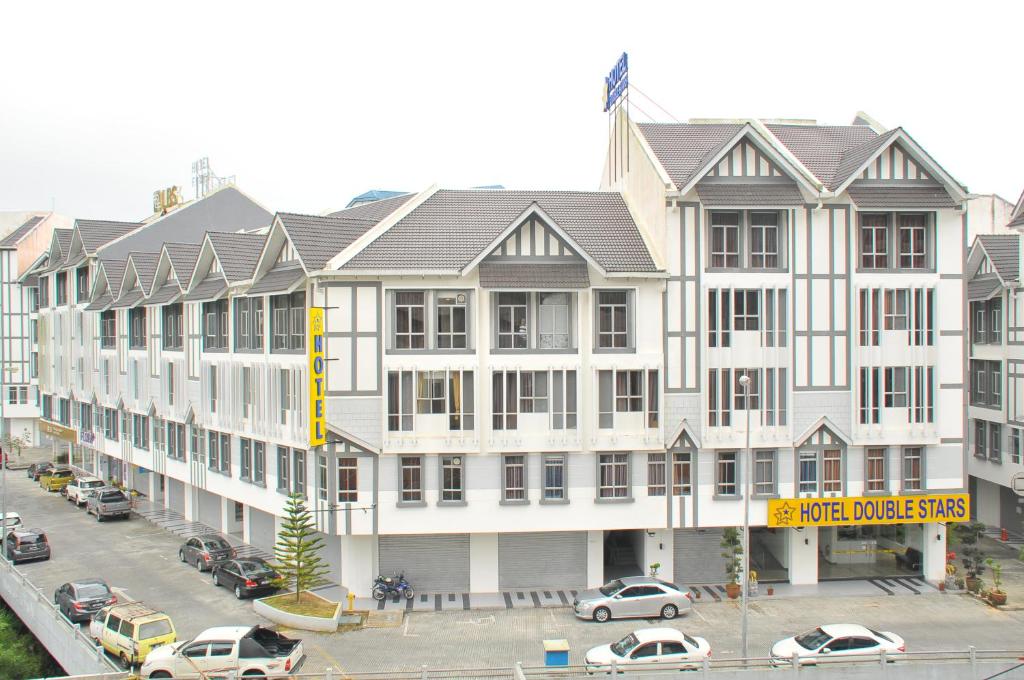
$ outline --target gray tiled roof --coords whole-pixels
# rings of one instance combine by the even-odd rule
[[[845,182],[855,173],[875,154],[891,140],[901,129],[896,128],[856,146],[849,149],[844,153],[832,179],[828,184],[829,188],[834,189]]]
[[[107,293],[104,293],[85,307],[85,311],[102,311],[106,309],[112,301],[111,295]]]
[[[265,234],[210,232],[209,237],[226,278],[229,283],[247,280],[251,278],[266,239]]]
[[[394,270],[408,269],[461,270],[481,254],[523,213],[535,203],[591,257],[608,272],[654,272],[657,268],[621,195],[613,192],[470,190],[438,190],[346,263],[343,270],[377,269]]]
[[[415,195],[410,193],[394,197],[363,204],[331,213],[328,217],[342,217],[352,219],[365,219],[377,223],[389,215],[410,200]]]
[[[1024,192],[1022,192],[1015,207],[1007,226],[1015,227],[1016,226],[1024,226]]]
[[[767,207],[801,206],[805,202],[795,183],[748,184],[730,183],[708,183],[702,182],[697,184],[696,189],[702,203],[707,207],[738,207],[742,206]]]
[[[291,213],[279,213],[278,216],[306,269],[311,272],[324,269],[331,258],[341,252],[362,235],[378,224],[379,220],[357,217],[314,216]],[[343,211],[334,215],[340,215],[350,211]],[[349,210],[356,210],[364,206],[359,206]]]
[[[937,184],[903,185],[884,185],[865,183],[860,179],[850,185],[846,192],[859,209],[930,209],[953,208],[956,204],[943,187]]]
[[[90,255],[95,254],[98,249],[116,239],[140,228],[144,224],[136,222],[125,222],[102,220],[88,220],[80,219],[75,221],[75,225],[81,235],[85,252]]]
[[[638,127],[657,158],[677,188],[681,189],[692,180],[696,173],[714,157],[742,128],[742,124],[697,124],[683,123],[677,124],[639,123]]]
[[[165,244],[171,263],[179,280],[184,281],[190,280],[201,250],[201,246],[197,244],[172,242]]]
[[[112,306],[112,308],[116,309],[132,307],[133,306],[143,299],[143,292],[140,288],[136,287],[122,294]]]
[[[45,218],[45,215],[37,215],[30,218],[0,241],[0,248],[8,248],[16,246],[20,240],[27,236],[29,232]]]
[[[983,300],[988,298],[997,290],[1001,287],[999,280],[993,275],[982,275],[968,282],[967,287],[967,294],[969,299],[974,300]]]
[[[870,127],[859,125],[837,126],[766,124],[768,129],[821,183],[830,188],[836,186],[836,174],[848,151],[866,144],[879,137]]]
[[[198,284],[189,292],[185,295],[184,300],[189,302],[214,300],[218,298],[226,292],[227,283],[222,275],[218,274],[212,274]]]
[[[289,266],[270,270],[262,277],[247,291],[247,295],[255,295],[284,292],[305,277],[305,271],[299,266]]]
[[[1015,282],[1019,280],[1020,264],[1020,251],[1019,236],[1015,234],[986,234],[977,237],[994,269],[1002,280],[1008,282]]]
[[[53,229],[53,235],[56,237],[58,246],[61,250],[59,259],[51,257],[48,267],[57,268],[62,264],[64,258],[69,250],[73,232],[71,229]]]
[[[124,272],[127,264],[127,260],[106,260],[102,262],[107,282],[108,289],[110,290],[112,295],[117,295],[120,291],[120,287]]]
[[[144,304],[149,305],[167,304],[175,299],[183,293],[177,283],[172,281],[166,283],[154,292],[151,296],[146,299]]]
[[[534,289],[553,288],[557,289],[570,288],[589,288],[590,282],[587,265],[583,263],[538,264],[530,263],[502,263],[484,261],[479,268],[480,284],[482,288],[523,288]]]
[[[136,273],[143,291],[149,291],[153,283],[153,279],[159,259],[159,253],[148,253],[132,252],[130,257],[135,267]]]

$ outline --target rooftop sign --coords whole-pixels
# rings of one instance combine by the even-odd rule
[[[605,79],[604,100],[604,111],[608,113],[613,107],[623,95],[628,87],[628,63],[627,54],[624,52]]]

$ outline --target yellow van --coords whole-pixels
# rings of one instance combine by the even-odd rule
[[[140,602],[130,602],[106,607],[95,613],[90,623],[90,634],[109,653],[119,658],[126,667],[141,664],[152,649],[176,641],[176,633],[173,623],[167,614],[152,609]]]
[[[50,492],[59,491],[68,485],[74,478],[74,474],[72,470],[68,469],[58,469],[54,470],[47,476],[40,478],[46,480],[45,489]]]

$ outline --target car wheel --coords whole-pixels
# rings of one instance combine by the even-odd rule
[[[178,555],[180,561],[184,563],[186,560],[183,550],[179,550]]]
[[[218,573],[217,571],[213,571],[212,574],[212,581],[215,587],[216,586],[220,586],[219,578]]]
[[[149,676],[150,678],[155,679],[169,679],[173,677],[167,672],[165,671],[153,671]]]
[[[97,511],[95,515],[97,523],[102,521],[102,515],[98,512]]]
[[[130,669],[131,665],[130,661],[125,653],[122,653],[118,656],[121,662],[124,667]]]
[[[243,599],[243,594],[240,586],[236,585],[234,589],[234,594],[236,598],[237,599]]]
[[[594,611],[593,616],[594,621],[600,623],[608,622],[611,618],[610,610],[605,607],[599,607]]]
[[[204,570],[203,564],[201,559],[197,557],[195,563],[195,567],[199,572],[203,572]]]
[[[678,609],[675,605],[669,604],[663,607],[661,611],[661,616],[663,619],[670,620],[675,618],[678,614]]]
[[[242,673],[243,677],[258,679],[265,679],[266,675],[262,671],[256,670],[248,670]]]

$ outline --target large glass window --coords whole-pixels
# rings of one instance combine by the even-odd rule
[[[116,336],[116,310],[107,310],[100,313],[100,347],[103,349],[111,349],[115,348]]]
[[[528,293],[504,292],[497,294],[498,312],[498,349],[524,349],[528,347],[529,330],[528,325]]]
[[[888,267],[888,214],[878,214],[862,213],[860,217],[861,221],[860,233],[861,253],[861,267],[867,269],[884,269]]]
[[[721,268],[726,267],[739,267],[739,212],[711,212],[711,267]]]
[[[300,291],[285,295],[275,295],[270,298],[271,322],[271,334],[272,340],[271,351],[296,352],[305,350],[305,324],[306,306],[305,291]]]
[[[426,314],[425,307],[425,293],[421,291],[395,291],[395,348],[400,349],[421,349],[425,347],[426,330],[425,325]]]
[[[751,241],[750,248],[751,268],[777,268],[779,264],[779,254],[778,225],[779,216],[777,212],[752,212],[751,217],[750,235]]]
[[[228,348],[228,305],[227,300],[218,300],[202,303],[203,319],[203,350],[224,350]]]
[[[571,347],[571,298],[569,294],[564,292],[542,292],[537,294],[539,318],[538,323],[539,331],[538,346],[542,349],[567,349]]]
[[[235,349],[241,351],[263,350],[264,320],[264,305],[262,297],[241,297],[234,300],[235,310]]]
[[[467,295],[464,291],[456,293],[438,293],[436,306],[437,326],[436,338],[438,349],[467,349]]]
[[[818,491],[818,453],[814,450],[800,450],[798,456],[798,467],[799,471],[798,490],[799,493],[809,493],[816,494]]]
[[[548,501],[558,501],[565,500],[565,471],[566,459],[564,455],[548,455],[544,457],[543,498]]]
[[[183,307],[182,302],[163,306],[162,311],[162,349],[170,351],[179,351],[183,349]]]
[[[773,450],[761,450],[754,452],[753,468],[754,466],[753,493],[756,495],[766,496],[775,494],[776,488],[775,470],[776,452]]]
[[[822,455],[823,470],[822,481],[822,487],[824,492],[841,492],[843,483],[842,456],[841,450],[835,449],[826,449]]]
[[[422,469],[422,459],[418,456],[402,456],[400,459],[401,502],[410,503],[419,503],[423,501]]]
[[[463,460],[462,456],[441,456],[441,502],[464,502]]]
[[[629,453],[606,453],[599,455],[599,498],[626,498],[630,496],[629,479]]]
[[[866,473],[865,490],[869,492],[883,492],[886,488],[886,479],[885,472],[886,468],[885,459],[886,451],[882,448],[868,448],[866,451]]]
[[[527,501],[526,484],[526,458],[522,455],[505,455],[502,462],[503,470],[503,501]]]
[[[338,459],[337,465],[338,469],[338,503],[355,503],[358,499],[358,474],[357,459],[353,457],[343,457]]]
[[[903,450],[903,490],[922,490],[922,449],[918,447],[908,447]]]
[[[625,349],[631,347],[630,315],[630,306],[631,296],[629,291],[600,290],[596,292],[597,298],[597,345],[599,349]]]
[[[648,456],[647,491],[649,496],[664,496],[666,493],[666,453],[649,453]]]
[[[900,269],[923,269],[927,267],[927,217],[923,214],[913,214],[901,213],[899,219]]]
[[[715,491],[716,495],[721,496],[734,496],[738,495],[738,463],[737,452],[733,451],[730,452],[720,451],[716,455],[716,468]]]

